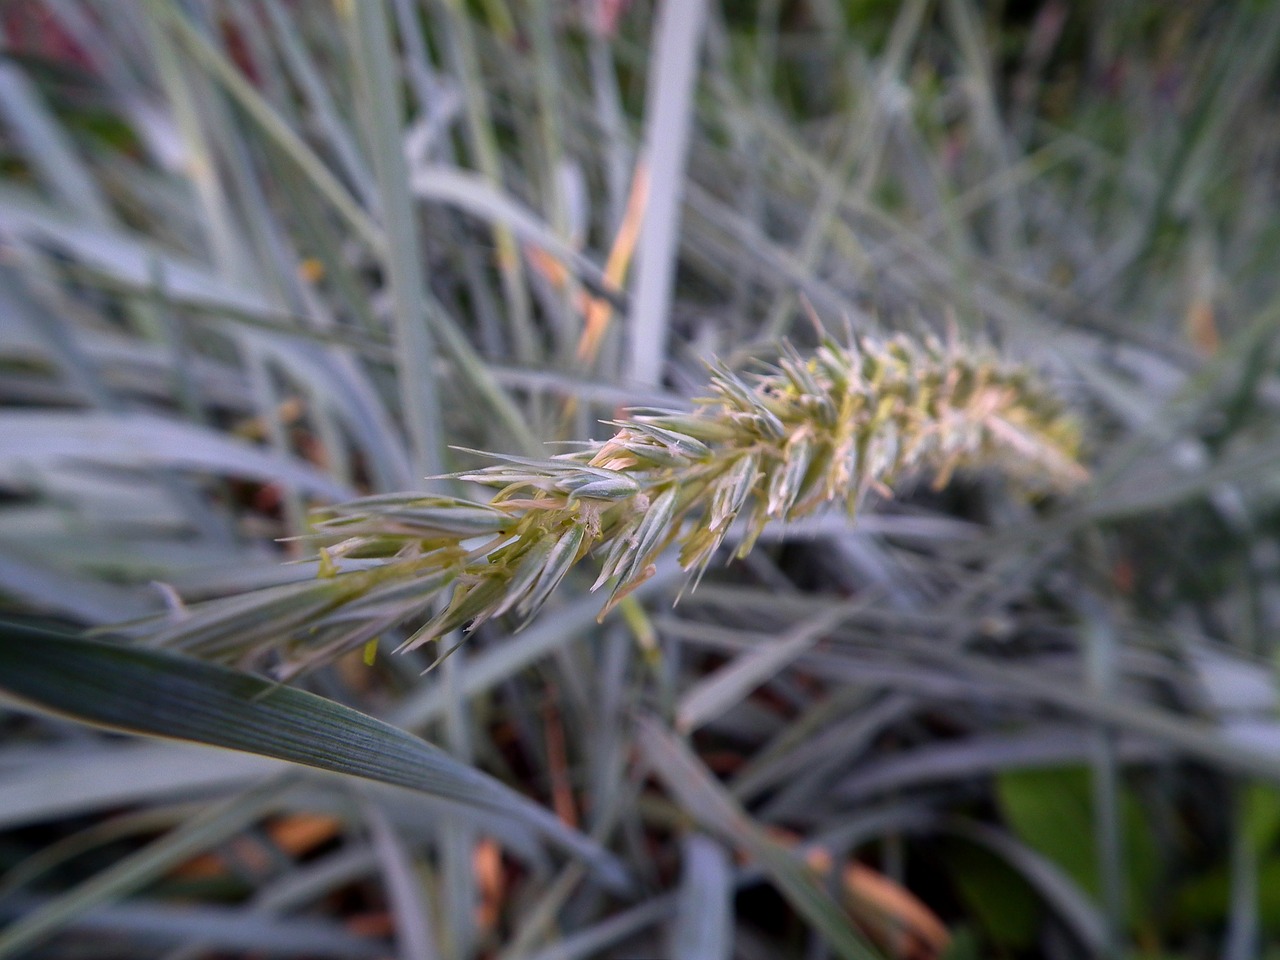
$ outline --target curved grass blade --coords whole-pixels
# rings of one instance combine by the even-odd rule
[[[7,410],[0,417],[0,478],[21,477],[30,467],[72,462],[103,463],[115,467],[144,470],[162,467],[179,470],[202,471],[268,482],[283,482],[329,499],[340,500],[350,497],[351,490],[308,463],[221,434],[214,430],[170,418],[143,413],[85,414],[45,411]]]
[[[1052,861],[999,830],[976,823],[962,823],[954,825],[953,832],[988,849],[1008,862],[1044,899],[1085,945],[1091,955],[1104,956],[1107,939],[1106,921],[1095,903]]]
[[[729,854],[721,844],[703,834],[692,834],[685,838],[682,847],[684,863],[681,884],[680,904],[671,934],[671,956],[677,960],[730,960],[733,943],[733,867]]]
[[[0,933],[0,960],[30,955],[29,948],[44,941],[97,907],[127,895],[193,856],[208,850],[247,827],[277,805],[282,791],[281,778],[271,778],[247,792],[210,807],[175,829],[27,912]]]
[[[800,858],[768,837],[763,830],[729,795],[680,737],[651,715],[638,718],[639,746],[650,768],[683,811],[708,832],[747,852],[797,913],[822,935],[834,954],[848,960],[880,960],[881,954],[871,946]]]
[[[38,760],[20,764],[0,753],[0,761],[5,761],[6,775],[0,785],[0,832],[73,817],[101,815],[103,811],[140,804],[166,802],[176,797],[214,793],[237,789],[290,768],[268,759],[247,755],[219,755],[206,748],[167,742],[120,742],[68,747],[43,746]],[[14,877],[11,871],[0,884],[0,889]]]
[[[400,786],[509,815],[538,829],[549,839],[593,865],[603,883],[619,890],[629,883],[621,865],[593,841],[563,825],[554,815],[483,772],[465,765],[438,748],[398,728],[318,696],[268,682],[253,675],[175,655],[81,639],[11,623],[0,623],[0,689],[42,708],[93,724],[146,735],[193,741],[290,761],[298,764]]]
[[[163,945],[201,943],[211,950],[251,952],[259,956],[292,957],[304,956],[317,960],[381,960],[389,955],[385,944],[372,938],[353,935],[333,921],[259,916],[243,908],[209,905],[163,906],[145,903],[128,903],[97,907],[68,922],[67,927],[83,937],[103,937],[127,943],[143,953]],[[0,919],[28,915],[51,901],[21,896],[0,909]]]

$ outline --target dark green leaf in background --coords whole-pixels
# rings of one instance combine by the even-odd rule
[[[1085,891],[1099,897],[1100,883],[1088,770],[1079,766],[1008,771],[997,776],[997,791],[1003,811],[1016,835],[1028,846],[1052,860]],[[1158,848],[1149,823],[1143,815],[1139,799],[1131,789],[1121,792],[1122,831],[1125,877],[1131,924],[1137,927],[1150,918],[1156,882],[1160,875]]]

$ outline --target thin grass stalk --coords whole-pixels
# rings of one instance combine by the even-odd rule
[[[478,835],[472,826],[460,819],[455,822],[442,821],[438,835],[439,841],[443,930],[449,954],[464,957],[473,954],[478,933],[475,918],[480,899],[474,859]],[[471,717],[462,693],[467,651],[460,650],[442,664],[441,676],[446,702],[444,725],[447,747],[452,755],[474,766],[476,759]]]
[[[889,46],[872,83],[864,95],[862,115],[850,123],[837,159],[826,168],[796,256],[808,271],[815,270],[827,248],[832,230],[840,219],[842,197],[851,191],[860,198],[867,195],[875,181],[886,149],[890,123],[893,119],[886,101],[910,50],[918,35],[929,0],[912,0],[902,5],[892,31]],[[795,304],[794,293],[784,288],[775,298],[762,328],[764,339],[775,339],[782,336]]]
[[[152,3],[145,21],[161,82],[173,106],[187,161],[185,171],[194,188],[204,214],[200,221],[209,250],[222,273],[245,283],[249,276],[240,248],[231,200],[217,174],[216,157],[201,119],[196,88],[180,69],[171,40],[153,18],[154,8]],[[161,482],[184,515],[192,517],[194,526],[213,543],[229,543],[232,535],[221,518],[200,507],[200,496],[190,481],[176,473],[165,471]],[[127,308],[133,320],[145,326],[150,318],[131,303]],[[105,409],[120,409],[120,403],[113,395],[103,395],[108,397]],[[99,223],[110,223],[110,212],[104,211],[108,219]],[[153,274],[159,267],[152,262]],[[162,307],[165,301],[160,289]]]
[[[1232,785],[1233,802],[1229,862],[1230,883],[1227,922],[1222,952],[1223,960],[1246,960],[1259,956],[1260,936],[1259,896],[1260,892],[1257,840],[1248,824],[1248,797],[1252,786],[1247,778],[1242,777],[1240,781]]]
[[[259,272],[279,302],[286,303],[291,313],[302,317],[307,310],[297,289],[298,263],[278,223],[270,216],[270,206],[253,158],[221,90],[212,90],[206,98],[207,127],[216,132],[215,138],[222,146],[223,168],[228,171],[229,196],[238,196],[242,232],[254,252],[255,262],[269,264],[268,268]],[[280,414],[279,403],[267,354],[258,338],[250,336],[242,339],[250,385],[260,420],[264,423],[270,445],[284,456],[291,454],[287,431]],[[289,484],[282,491],[283,510],[289,535],[298,535],[305,530],[306,510],[301,492]],[[214,31],[213,25],[208,21],[198,24],[206,36]]]
[[[536,119],[542,150],[541,163],[533,165],[533,169],[542,168],[542,184],[543,206],[547,220],[561,238],[569,239],[569,213],[559,170],[565,161],[564,149],[565,139],[561,124],[561,83],[558,52],[552,21],[552,4],[547,0],[524,0],[534,53],[533,68],[537,109]]]
[[[0,64],[0,110],[10,131],[22,144],[32,170],[60,200],[67,210],[96,226],[109,226],[113,218],[106,200],[63,129],[55,122],[38,90],[16,63],[4,62]],[[8,40],[0,29],[0,43],[8,48]]]
[[[421,123],[436,122],[435,118],[446,115],[447,108],[440,105],[449,102],[453,92],[436,78],[432,61],[426,43],[415,0],[393,0],[393,11],[403,46],[408,85],[416,102]],[[482,356],[501,357],[505,352],[505,326],[489,276],[484,267],[483,254],[472,242],[453,243],[461,260],[461,272],[471,299],[471,308],[478,328]],[[452,168],[459,167],[454,137],[450,136],[448,128],[442,125],[438,142],[434,146],[439,159]],[[466,237],[467,230],[464,218],[454,211],[447,211],[447,228],[441,232]],[[430,156],[414,157],[410,166],[415,168]]]
[[[989,162],[999,176],[1004,177],[1013,165],[1010,147],[999,115],[989,43],[983,41],[981,16],[969,0],[943,0],[942,10],[959,47],[965,70],[965,88],[973,115],[972,128],[989,155]],[[1025,218],[1016,194],[1009,190],[996,195],[994,206],[994,246],[1000,262],[1017,264],[1027,246],[1025,239]]]
[[[438,332],[441,342],[457,370],[489,408],[495,417],[495,422],[505,428],[509,439],[531,453],[537,451],[537,435],[514,400],[496,379],[490,366],[477,352],[453,318],[437,303],[433,306],[439,322]]]
[[[615,235],[625,217],[633,171],[634,155],[625,121],[611,46],[603,32],[603,25],[593,24],[588,29],[588,55],[592,98],[596,126],[601,135],[607,201],[604,222],[606,235]]]
[[[226,23],[227,29],[238,39],[240,61],[247,75],[252,76],[268,101],[275,105],[286,122],[295,129],[301,128],[300,105],[294,97],[285,72],[281,67],[269,37],[271,31],[255,6],[242,0],[216,0],[206,12],[207,21]]]
[[[183,139],[185,171],[200,201],[203,213],[199,220],[214,259],[223,274],[244,281],[246,274],[239,236],[232,219],[234,207],[218,175],[217,158],[206,133],[192,80],[181,66],[172,38],[165,30],[173,11],[161,0],[149,0],[147,22],[159,76],[173,110]],[[203,44],[205,39],[187,25],[194,37]]]
[[[563,104],[560,56],[552,21],[554,4],[547,0],[525,0],[530,35],[532,40],[536,106],[535,119],[540,147],[540,162],[529,165],[533,169],[541,169],[542,206],[552,230],[567,243],[574,243],[573,228],[570,217],[569,200],[565,187],[565,174],[571,161],[565,153],[565,137],[561,122]],[[553,319],[561,321],[554,324],[558,353],[564,360],[570,357],[581,330],[582,316],[575,307],[580,295],[579,284],[571,272],[566,272],[563,284],[558,292],[559,301],[550,312]]]
[[[1233,101],[1251,86],[1250,75],[1273,62],[1276,39],[1280,32],[1280,8],[1265,6],[1256,8],[1247,5],[1233,8],[1226,39],[1217,47],[1215,55],[1199,85],[1201,92],[1191,116],[1179,126],[1177,144],[1156,179],[1158,191],[1144,213],[1139,243],[1120,265],[1122,286],[1119,299],[1121,305],[1130,306],[1144,289],[1145,266],[1153,257],[1161,238],[1163,226],[1174,216],[1173,208],[1186,188],[1188,177],[1195,173],[1193,161],[1212,145],[1217,146],[1220,126],[1233,112]]]
[[[164,875],[195,855],[226,840],[277,806],[294,777],[290,774],[269,781],[211,807],[159,838],[60,894],[0,932],[0,958],[14,957],[45,941],[74,918],[81,916],[99,905],[119,899]]]
[[[463,89],[469,140],[478,169],[496,190],[503,190],[501,156],[485,92],[486,84],[479,60],[470,16],[461,0],[443,0],[450,15],[445,20],[448,51]],[[505,305],[510,317],[510,331],[516,359],[523,363],[533,363],[540,354],[533,325],[530,301],[515,235],[508,227],[496,224],[492,228]]]
[[[154,2],[152,8],[158,21],[171,30],[195,58],[282,150],[311,182],[318,192],[348,223],[374,252],[385,255],[387,242],[383,231],[313,151],[227,58],[204,38],[181,13],[162,2]]]
[[[684,192],[686,159],[693,120],[693,93],[697,82],[699,54],[709,0],[664,0],[654,26],[657,33],[651,65],[643,142],[644,162],[649,165],[650,195],[637,249],[635,276],[635,299],[631,315],[629,379],[640,385],[660,384],[667,348],[670,305],[679,241],[680,210]]]
[[[137,127],[139,135],[145,139],[147,134],[146,123],[140,121],[140,87],[137,77],[141,67],[138,61],[111,55],[116,48],[117,37],[112,36],[113,28],[118,29],[118,21],[113,18],[95,19],[93,4],[68,0],[44,0],[44,6],[62,29],[71,37],[80,54],[91,67],[94,74],[104,80],[116,103]]]
[[[394,306],[398,381],[403,416],[410,442],[413,466],[420,476],[441,474],[445,461],[441,408],[434,376],[436,350],[424,269],[424,258],[416,221],[416,205],[408,187],[409,180],[403,145],[401,88],[393,69],[395,57],[386,10],[382,0],[348,4],[342,7],[353,33],[356,68],[363,106],[369,122],[377,190],[388,244],[386,252],[390,290]]]
[[[272,26],[271,34],[280,49],[285,66],[304,97],[306,107],[311,111],[318,129],[330,146],[336,159],[365,206],[371,209],[376,203],[377,195],[373,174],[346,122],[342,119],[318,69],[306,47],[300,42],[297,28],[279,0],[259,0]]]
[[[391,910],[396,920],[395,938],[400,956],[417,960],[438,960],[442,955],[438,945],[439,937],[434,927],[430,899],[423,888],[418,865],[410,854],[406,841],[397,831],[375,799],[370,798],[361,803],[361,813],[370,830],[372,846],[378,861]],[[457,953],[451,955],[462,956],[467,954]]]
[[[1094,837],[1102,915],[1106,922],[1104,950],[1107,957],[1122,957],[1127,917],[1127,893],[1125,879],[1125,861],[1121,821],[1119,762],[1116,732],[1103,724],[1097,724],[1092,732],[1090,751],[1090,782],[1093,811]],[[1119,651],[1116,634],[1099,598],[1086,594],[1082,599],[1085,615],[1086,689],[1099,700],[1116,697],[1120,679]]]

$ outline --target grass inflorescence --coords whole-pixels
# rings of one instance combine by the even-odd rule
[[[450,475],[455,479],[498,488],[488,503],[419,493],[370,496],[317,511],[313,530],[323,555],[320,580],[251,595],[205,606],[167,629],[167,642],[205,647],[226,634],[232,617],[243,645],[245,630],[276,640],[291,636],[325,656],[367,641],[391,626],[426,618],[401,646],[410,650],[459,628],[511,613],[525,622],[541,608],[572,567],[593,553],[602,559],[594,589],[609,588],[601,615],[652,574],[657,556],[675,542],[682,567],[700,577],[738,520],[745,522],[734,555],[744,557],[768,522],[794,520],[836,501],[853,517],[870,490],[885,491],[902,476],[930,471],[940,486],[958,469],[995,468],[1036,490],[1068,490],[1086,476],[1076,459],[1080,433],[1060,401],[1027,370],[980,351],[901,337],[843,346],[827,338],[808,359],[786,346],[775,366],[747,379],[720,365],[713,368],[709,394],[688,411],[633,409],[604,443],[545,459],[482,453],[494,464]]]

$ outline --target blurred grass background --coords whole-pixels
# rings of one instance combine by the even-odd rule
[[[993,475],[901,490],[854,523],[836,515],[766,532],[763,549],[712,573],[673,607],[679,573],[663,566],[633,604],[599,624],[585,573],[523,633],[490,622],[434,672],[426,655],[347,657],[295,684],[421,735],[514,788],[617,855],[634,881],[622,892],[519,818],[463,802],[289,770],[251,755],[99,733],[6,703],[0,713],[0,922],[43,931],[24,940],[0,930],[0,956],[401,958],[1244,957],[1280,956],[1280,744],[1275,681],[1280,605],[1280,384],[1277,374],[1280,5],[1263,2],[876,0],[12,0],[0,7],[0,594],[5,612],[74,627],[110,627],[189,602],[316,576],[317,564],[296,541],[311,506],[372,492],[411,490],[457,465],[450,445],[545,456],[547,442],[601,437],[620,407],[684,404],[701,390],[710,356],[739,367],[815,341],[804,301],[831,327],[874,334],[955,330],[1043,370],[1086,423],[1091,484],[1073,497],[1030,502]]]

